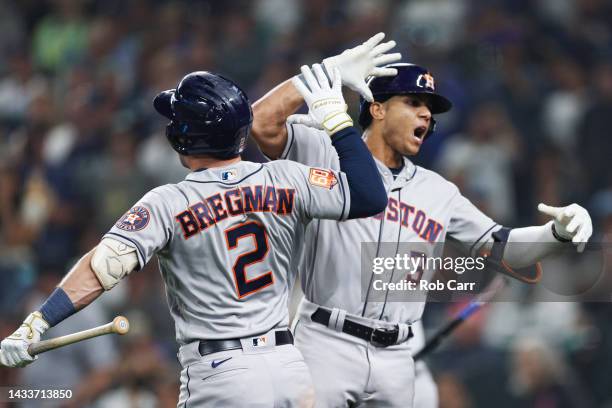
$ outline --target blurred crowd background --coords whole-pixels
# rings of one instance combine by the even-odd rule
[[[174,87],[183,75],[194,70],[213,70],[236,80],[254,101],[277,84],[297,73],[300,64],[317,62],[382,31],[397,41],[404,60],[428,67],[435,76],[438,89],[454,102],[454,110],[438,117],[438,133],[427,140],[416,162],[439,172],[459,185],[464,194],[501,224],[516,226],[545,222],[535,211],[538,201],[558,206],[576,202],[590,209],[595,225],[595,241],[609,241],[612,233],[612,139],[609,128],[612,117],[612,2],[605,0],[261,0],[246,1],[62,0],[0,0],[0,305],[0,338],[11,333],[30,310],[37,308],[81,253],[90,250],[126,209],[154,186],[180,180],[187,174],[164,139],[165,121],[153,111],[152,99],[157,92]],[[612,308],[608,303],[528,302],[494,304],[464,325],[446,346],[427,360],[439,385],[441,407],[612,407]],[[47,333],[52,337],[104,323],[120,312],[132,320],[133,332],[122,340],[108,336],[48,353],[24,370],[0,370],[0,385],[72,388],[72,407],[163,407],[176,405],[178,390],[177,348],[156,262],[152,262],[92,305]],[[461,304],[432,304],[426,308],[425,321],[428,334],[459,309]],[[358,99],[347,91],[351,112],[356,113]],[[252,142],[247,157],[263,160]]]

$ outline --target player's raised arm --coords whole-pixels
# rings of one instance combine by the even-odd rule
[[[336,67],[331,73],[332,81],[331,85],[321,65],[315,64],[312,69],[303,65],[301,69],[303,77],[294,77],[294,84],[303,97],[309,108],[308,114],[302,115],[292,115],[288,120],[294,123],[298,123],[324,130],[332,138],[332,144],[338,153],[341,171],[345,173],[349,187],[350,197],[350,205],[347,218],[357,218],[374,215],[383,211],[387,204],[387,194],[376,165],[372,156],[354,127],[351,117],[346,113],[347,108],[342,94],[340,72]]]
[[[384,33],[378,33],[365,42],[338,55],[323,60],[323,66],[328,75],[335,67],[339,69],[342,79],[342,84],[358,92],[368,101],[372,101],[372,94],[366,83],[365,79],[370,76],[392,76],[398,74],[394,68],[384,68],[379,66],[401,60],[401,53],[385,54],[396,45],[395,41],[381,42],[385,37]],[[261,149],[267,156],[274,159],[280,157],[287,140],[287,131],[285,124],[287,117],[297,111],[303,102],[302,96],[295,87],[291,79],[282,83],[270,91],[252,105],[254,117],[251,133]]]
[[[251,134],[264,154],[270,158],[275,159],[280,157],[285,146],[288,136],[285,124],[287,117],[297,111],[304,101],[301,95],[293,85],[291,79],[285,81],[271,90],[253,104],[252,108],[254,117]]]

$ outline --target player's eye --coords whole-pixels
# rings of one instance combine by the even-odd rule
[[[418,108],[423,106],[427,106],[430,111],[432,109],[428,102],[428,101],[418,98],[412,97],[410,97],[406,99],[406,104],[414,108]]]
[[[409,106],[417,108],[425,104],[421,101],[415,98],[408,98],[408,99],[406,102]]]

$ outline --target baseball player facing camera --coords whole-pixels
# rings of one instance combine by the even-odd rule
[[[141,269],[156,253],[166,286],[168,301],[180,348],[178,356],[182,366],[179,406],[252,407],[277,407],[312,406],[313,390],[310,374],[288,328],[288,293],[295,280],[294,255],[304,244],[304,228],[315,218],[339,220],[371,216],[384,210],[388,200],[375,164],[346,111],[338,70],[331,71],[331,82],[320,68],[302,67],[305,83],[299,98],[308,102],[311,124],[323,129],[340,164],[335,170],[306,166],[292,161],[279,161],[263,164],[240,161],[251,128],[252,112],[247,96],[237,85],[222,76],[207,72],[194,72],[184,77],[175,89],[163,92],[153,100],[156,110],[169,119],[166,136],[183,164],[192,171],[183,181],[158,187],[150,191],[120,218],[96,247],[80,259],[38,311],[31,313],[17,330],[0,343],[0,364],[21,368],[35,360],[27,351],[30,344],[38,341],[45,331],[89,304],[132,272]]]
[[[503,244],[512,242],[553,243],[570,240],[582,251],[592,232],[591,220],[586,210],[575,203],[559,209],[541,204],[537,208],[554,219],[544,225],[511,229],[502,227],[480,211],[453,184],[434,172],[413,164],[409,158],[417,154],[426,139],[435,135],[435,116],[448,111],[453,106],[449,100],[436,92],[434,76],[426,69],[413,64],[396,63],[382,67],[378,65],[399,60],[399,54],[379,55],[395,46],[393,41],[380,44],[385,35],[380,33],[358,46],[322,62],[327,71],[339,70],[344,84],[362,95],[359,120],[367,146],[374,158],[388,196],[388,207],[379,216],[346,221],[318,220],[307,225],[304,255],[300,265],[301,283],[305,296],[297,313],[295,327],[296,344],[304,356],[312,374],[318,407],[366,406],[371,407],[413,407],[415,370],[412,355],[415,350],[411,337],[413,325],[418,324],[424,309],[424,302],[394,302],[372,301],[371,285],[364,299],[361,294],[361,242],[394,243],[440,243],[449,238],[472,245],[479,250],[490,250],[494,242]],[[272,159],[288,159],[308,165],[339,169],[339,158],[331,148],[326,133],[316,128],[308,116],[292,115],[302,104],[301,77],[295,77],[278,86],[254,104],[253,136],[265,154]],[[513,246],[497,253],[498,261],[515,268],[532,265],[560,245]],[[422,406],[437,406],[435,395]]]

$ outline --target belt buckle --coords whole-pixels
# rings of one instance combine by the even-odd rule
[[[396,344],[399,332],[399,328],[397,327],[393,329],[376,328],[372,330],[369,341],[371,344],[377,347],[387,347]],[[392,342],[388,341],[376,341],[375,337],[377,333],[382,333],[386,335],[390,335],[393,334],[395,338]]]

